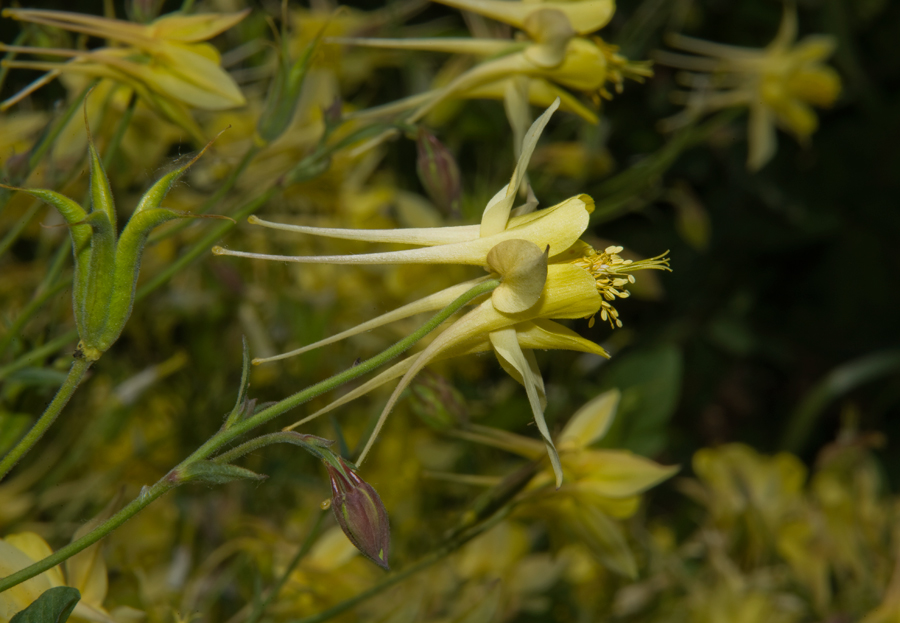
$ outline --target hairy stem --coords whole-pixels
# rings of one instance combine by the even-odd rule
[[[467,304],[474,299],[495,289],[499,284],[499,280],[489,280],[480,283],[458,298],[410,335],[374,357],[295,394],[228,428],[222,429],[155,484],[108,520],[83,537],[44,559],[0,580],[0,593],[49,569],[88,547],[111,532],[149,504],[179,484],[179,474],[195,462],[205,460],[238,437],[260,426],[317,396],[371,371],[403,353]]]
[[[4,477],[29,450],[33,447],[55,420],[80,384],[92,363],[84,358],[76,358],[65,380],[54,398],[32,428],[0,462],[0,480]]]

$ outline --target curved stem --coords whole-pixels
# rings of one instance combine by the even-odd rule
[[[55,420],[80,384],[92,363],[82,358],[76,358],[65,380],[54,398],[32,428],[0,462],[0,480],[4,477],[29,450],[33,447]]]
[[[180,484],[179,473],[192,463],[206,459],[236,438],[315,397],[369,372],[406,351],[464,306],[479,296],[491,291],[499,285],[499,280],[489,280],[478,284],[438,313],[413,333],[374,357],[295,394],[244,420],[221,430],[155,484],[108,520],[81,538],[44,559],[0,580],[0,593],[49,569],[103,538],[153,501]]]

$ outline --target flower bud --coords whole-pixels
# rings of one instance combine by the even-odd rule
[[[418,176],[428,195],[436,206],[447,213],[458,214],[461,194],[461,185],[459,168],[451,152],[433,135],[423,128],[419,128],[416,140],[418,154],[416,168]]]
[[[465,421],[467,414],[463,396],[445,378],[426,369],[416,380],[411,388],[411,396],[410,405],[414,413],[429,426],[439,431],[445,431]]]
[[[362,554],[385,570],[389,569],[388,561],[390,541],[390,531],[387,513],[376,491],[358,476],[351,466],[342,458],[328,453],[324,458],[331,481],[333,494],[331,507],[338,523],[347,537]]]

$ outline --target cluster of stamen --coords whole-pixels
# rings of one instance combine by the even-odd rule
[[[598,291],[601,296],[601,307],[599,311],[602,320],[609,322],[612,328],[622,327],[618,312],[612,304],[617,298],[627,298],[631,293],[624,287],[636,281],[632,271],[649,269],[662,270],[669,270],[669,260],[665,253],[652,258],[635,261],[623,258],[619,255],[624,249],[620,246],[609,246],[602,253],[590,248],[586,254],[571,263],[586,270],[594,277]],[[596,316],[590,316],[589,326],[593,327]]]

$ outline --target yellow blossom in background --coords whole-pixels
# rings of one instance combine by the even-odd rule
[[[193,138],[205,142],[203,134],[190,114],[189,109],[220,110],[246,105],[246,100],[235,82],[221,67],[219,52],[211,45],[203,42],[234,26],[249,14],[249,9],[232,14],[166,15],[146,25],[76,13],[30,9],[4,9],[3,16],[18,20],[106,39],[108,46],[89,50],[46,48],[0,45],[0,51],[62,57],[70,60],[63,62],[3,60],[4,67],[46,71],[47,73],[22,91],[0,104],[0,110],[5,110],[41,86],[66,73],[111,80],[128,86],[158,112],[191,133]]]
[[[527,165],[542,130],[559,104],[558,100],[528,130],[511,181],[488,202],[479,226],[386,230],[344,230],[285,225],[252,218],[251,222],[278,229],[344,239],[423,245],[420,249],[359,255],[293,257],[238,252],[216,247],[213,253],[261,259],[320,264],[464,264],[480,266],[501,278],[501,285],[484,301],[439,334],[425,350],[405,359],[307,419],[311,419],[394,378],[402,376],[358,462],[365,458],[388,413],[417,373],[428,363],[443,358],[493,349],[504,369],[526,388],[532,412],[555,470],[557,485],[562,483],[562,470],[542,413],[547,399],[532,348],[574,350],[607,356],[601,347],[581,337],[551,319],[593,317],[597,312],[612,322],[607,299],[622,295],[617,289],[628,283],[627,272],[642,269],[667,269],[667,260],[660,258],[634,263],[610,259],[619,249],[609,248],[604,256],[578,239],[587,227],[593,200],[583,194],[541,211],[534,211],[537,201],[531,200],[512,214],[516,193],[524,178]],[[327,339],[284,355],[297,354],[418,313],[441,309],[487,277],[483,277],[444,290]]]
[[[545,108],[558,98],[562,109],[577,114],[590,123],[597,123],[596,112],[585,106],[570,90],[587,94],[598,104],[600,96],[610,98],[606,85],[611,82],[620,93],[625,76],[639,80],[652,74],[647,63],[633,63],[618,54],[618,49],[599,38],[586,36],[606,25],[614,15],[615,5],[613,0],[526,2],[500,0],[436,0],[446,5],[499,21],[522,31],[527,38],[523,41],[503,39],[465,38],[374,39],[370,38],[332,39],[334,43],[403,50],[416,50],[477,56],[482,62],[428,91],[358,113],[358,117],[387,116],[409,111],[404,121],[413,123],[421,119],[439,104],[451,98],[483,98],[503,100],[514,132],[515,146],[519,145],[530,122],[529,103]]]
[[[554,482],[555,477],[551,470],[546,470],[532,480],[531,490],[542,494],[528,498],[557,520],[554,524],[576,536],[605,566],[627,577],[636,577],[637,564],[627,544],[622,528],[614,521],[631,517],[639,508],[641,494],[674,475],[679,466],[664,466],[626,450],[594,449],[590,447],[604,438],[615,418],[620,397],[619,390],[610,390],[595,397],[577,411],[559,434],[556,444],[565,481],[554,493],[547,494],[545,488]],[[534,440],[502,430],[473,425],[458,435],[462,438],[501,448],[532,459],[539,458],[543,450]]]
[[[711,111],[736,106],[749,107],[748,137],[749,149],[747,165],[750,170],[760,170],[773,156],[777,148],[776,125],[789,132],[804,144],[818,127],[818,121],[813,107],[830,108],[840,93],[841,83],[838,73],[823,62],[833,54],[836,44],[834,36],[812,35],[797,42],[797,18],[794,4],[787,2],[780,30],[774,40],[764,49],[746,48],[705,41],[681,35],[671,35],[667,40],[672,47],[697,55],[691,56],[659,51],[654,57],[659,63],[686,70],[678,79],[692,90],[673,94],[676,101],[686,106],[683,112],[663,122],[663,128],[669,130],[682,126]]]
[[[79,590],[81,597],[69,620],[75,623],[87,621],[101,623],[122,623],[142,620],[143,614],[131,608],[125,607],[118,608],[111,616],[102,606],[107,592],[107,569],[98,545],[94,545],[67,560],[64,565],[65,572],[58,566],[30,579],[0,595],[0,623],[7,623],[13,615],[24,609],[50,588],[68,585]],[[52,554],[53,550],[39,535],[28,532],[10,535],[0,541],[0,577],[9,575]],[[95,524],[89,523],[75,534],[75,540],[87,533]]]

